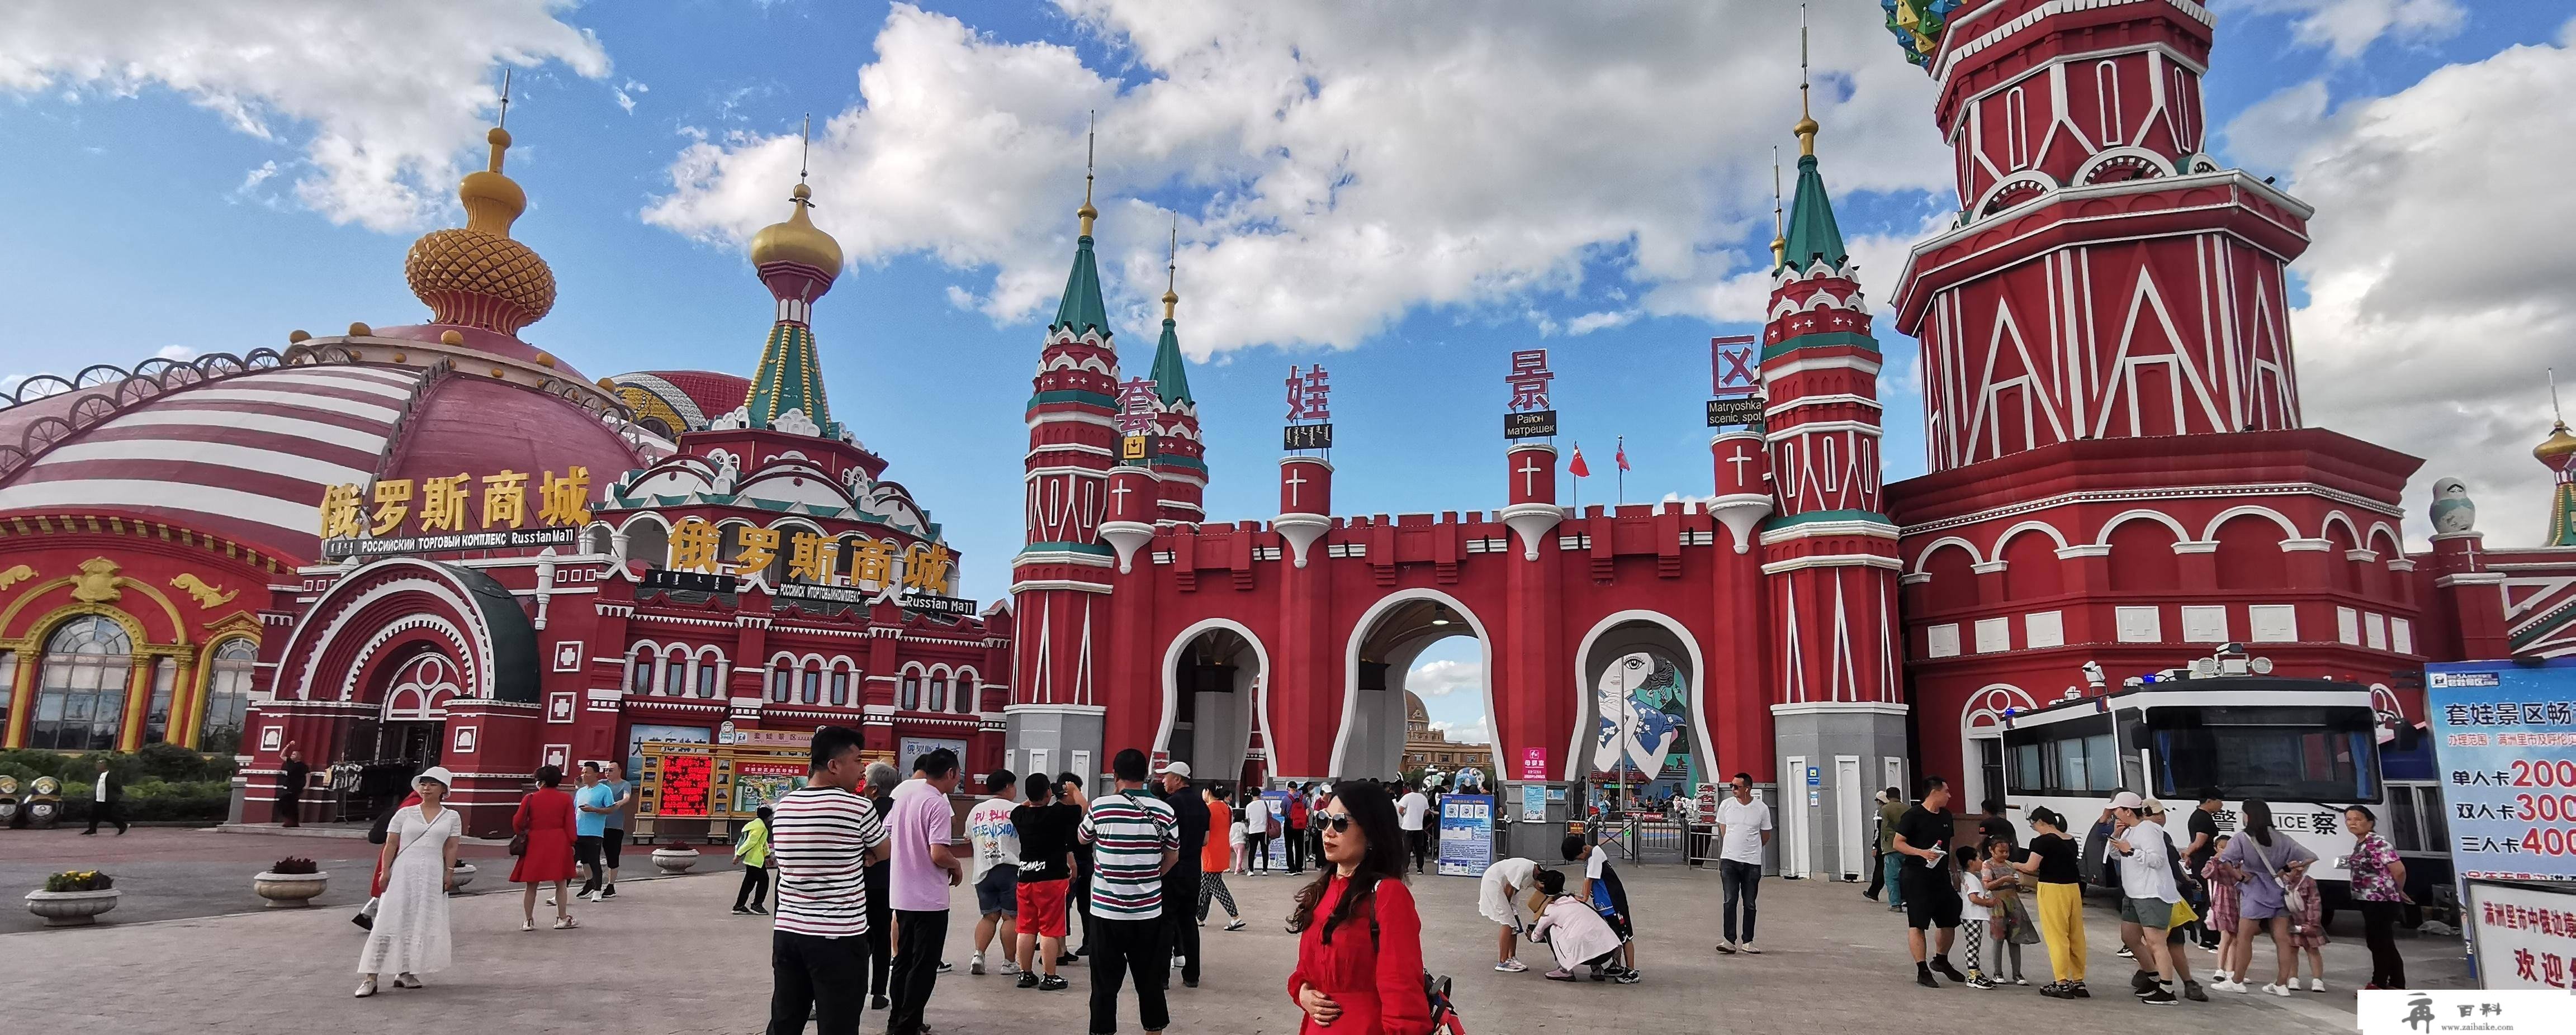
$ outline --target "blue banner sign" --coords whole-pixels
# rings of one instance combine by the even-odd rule
[[[2576,880],[2576,658],[2535,666],[2499,661],[2426,665],[2426,695],[2456,873],[2463,879]]]
[[[1494,815],[1495,798],[1491,795],[1473,794],[1448,794],[1441,799],[1437,872],[1442,875],[1480,876],[1493,863]]]

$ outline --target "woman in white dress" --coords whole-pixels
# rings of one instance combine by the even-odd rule
[[[363,978],[354,995],[368,998],[377,991],[379,974],[393,972],[395,988],[420,988],[418,974],[442,970],[450,966],[452,945],[447,894],[461,834],[461,822],[456,812],[442,803],[454,777],[447,768],[432,766],[414,779],[421,803],[399,810],[390,822],[382,853],[387,879],[374,925],[364,944],[357,967]]]

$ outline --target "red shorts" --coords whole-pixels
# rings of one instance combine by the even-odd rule
[[[1050,881],[1020,881],[1015,892],[1018,918],[1016,930],[1022,933],[1034,933],[1042,937],[1064,938],[1068,935],[1067,902],[1068,880],[1059,879]]]

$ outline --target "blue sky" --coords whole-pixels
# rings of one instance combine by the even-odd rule
[[[292,0],[227,5],[221,13],[175,4],[138,39],[86,4],[0,13],[0,381],[158,353],[281,347],[289,330],[419,322],[399,271],[415,235],[457,222],[453,174],[480,160],[477,95],[505,57],[517,62],[510,170],[532,199],[515,232],[553,265],[561,300],[525,337],[594,377],[640,368],[750,369],[770,317],[740,238],[783,215],[803,115],[823,126],[813,161],[822,225],[841,237],[855,263],[815,314],[834,409],[946,527],[965,559],[965,593],[990,601],[1019,540],[1021,418],[1041,331],[1070,254],[1085,109],[1102,109],[1102,239],[1122,346],[1142,366],[1160,290],[1160,241],[1176,211],[1182,219],[1181,336],[1203,360],[1190,373],[1209,439],[1212,519],[1263,518],[1276,504],[1270,463],[1289,364],[1326,362],[1336,385],[1338,501],[1346,513],[1490,509],[1501,501],[1498,379],[1510,351],[1546,347],[1557,371],[1555,407],[1598,473],[1579,488],[1583,503],[1611,502],[1613,441],[1624,435],[1630,502],[1710,492],[1711,467],[1699,414],[1711,334],[1750,333],[1769,238],[1769,152],[1795,117],[1795,16],[1783,4],[1681,5],[1604,24],[1518,27],[1566,16],[1544,4],[1461,5],[1394,28],[1387,14],[1067,0],[1062,5],[777,2],[570,6],[545,0],[483,0],[399,12],[339,11],[344,25],[268,16],[312,9]],[[2497,542],[2530,539],[2537,525],[2537,471],[2521,451],[2546,432],[2530,393],[2538,363],[2576,355],[2563,304],[2506,296],[2467,314],[2368,278],[2406,234],[2373,223],[2375,190],[2403,189],[2409,170],[2357,178],[2338,159],[2483,82],[2567,92],[2567,11],[2453,0],[2237,0],[2219,5],[2208,120],[2220,155],[2279,176],[2319,204],[2318,246],[2298,267],[2350,289],[2300,299],[2310,422],[2328,424],[2434,459],[2512,502],[2492,505]],[[1821,4],[1816,13],[1820,153],[1872,297],[1886,298],[1906,244],[1949,205],[1928,84],[1874,25],[1876,4]],[[2377,398],[2376,350],[2423,352],[2424,328],[2478,327],[2485,380],[2421,381],[2405,400]],[[1881,325],[1891,480],[1921,471],[1912,343]],[[2428,137],[2420,175],[2550,143],[2463,130]],[[1481,721],[1473,692],[1431,695],[1434,718],[1463,729]],[[2504,109],[2566,111],[2576,96],[2487,97]],[[1474,664],[1467,640],[1439,646],[1422,663]],[[1654,74],[1623,82],[1587,69],[1628,64]],[[2462,198],[2459,218],[2488,218],[2497,201]]]

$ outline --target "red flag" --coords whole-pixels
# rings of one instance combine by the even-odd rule
[[[1632,469],[1625,455],[1623,440],[1619,445],[1615,456],[1616,468],[1621,471],[1626,471]]]
[[[1574,447],[1571,461],[1568,467],[1568,472],[1575,477],[1588,477],[1590,472],[1578,445]]]

